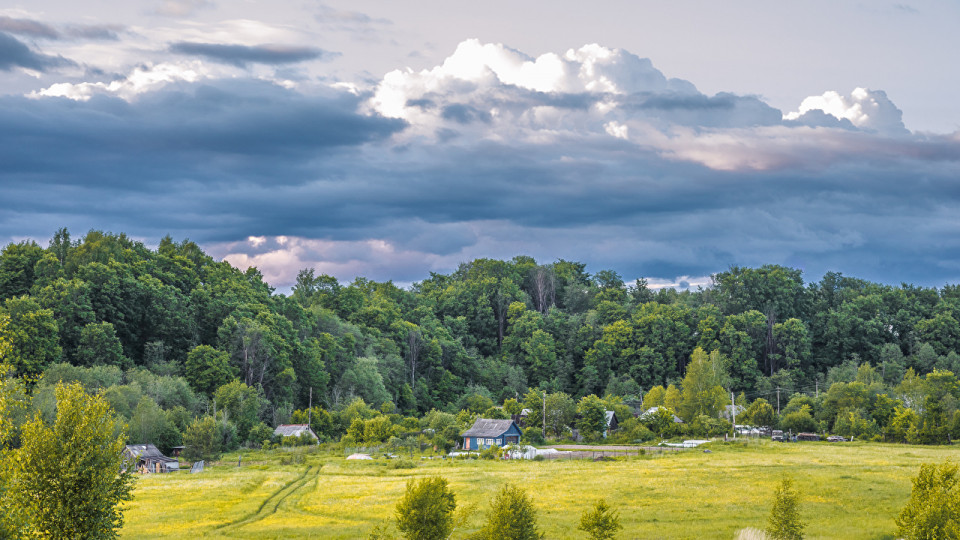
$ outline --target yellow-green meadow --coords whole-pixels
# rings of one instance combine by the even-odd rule
[[[619,510],[624,528],[619,538],[732,538],[740,528],[765,526],[774,488],[784,474],[793,477],[802,497],[801,509],[808,538],[895,538],[894,518],[909,497],[911,482],[921,463],[960,458],[956,447],[928,447],[866,443],[810,443],[782,444],[754,441],[750,443],[717,443],[681,452],[627,457],[612,461],[567,460],[524,461],[452,460],[417,460],[415,468],[391,468],[391,460],[351,461],[336,453],[307,448],[243,452],[243,466],[238,468],[235,453],[199,474],[145,475],[138,480],[132,501],[126,505],[123,538],[365,538],[375,526],[392,522],[394,507],[410,478],[431,475],[445,476],[456,495],[458,508],[476,507],[452,538],[462,538],[481,527],[490,497],[507,481],[526,488],[539,512],[539,525],[548,538],[585,538],[577,528],[581,513],[602,497]]]

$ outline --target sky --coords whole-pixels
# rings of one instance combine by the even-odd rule
[[[407,285],[479,257],[510,258],[524,253],[545,264],[558,259],[586,262],[589,270],[614,269],[628,282],[644,276],[654,286],[697,287],[731,266],[784,265],[801,269],[809,282],[830,271],[880,282],[939,286],[960,281],[960,37],[960,4],[952,0],[763,2],[750,0],[453,2],[188,0],[8,0],[0,6],[0,244],[33,239],[44,245],[60,226],[79,237],[91,229],[125,233],[153,246],[165,235],[195,241],[211,254],[242,268],[256,265],[277,290],[287,290],[302,267],[349,281],[358,276]]]

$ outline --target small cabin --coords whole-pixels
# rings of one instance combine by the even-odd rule
[[[138,472],[145,473],[165,473],[179,470],[179,460],[164,456],[153,444],[140,444],[136,445],[127,445],[124,450],[123,454],[126,459],[131,465],[135,466]]]
[[[274,432],[274,436],[287,437],[299,437],[306,434],[315,441],[319,442],[319,438],[311,429],[308,424],[285,424],[277,426]]]
[[[485,419],[477,419],[472,427],[463,433],[463,450],[480,450],[495,446],[499,447],[512,444],[519,444],[521,433],[520,429],[513,420]]]

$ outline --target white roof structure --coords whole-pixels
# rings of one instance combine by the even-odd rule
[[[310,428],[308,424],[287,424],[283,425],[278,425],[273,435],[287,437],[298,437],[307,432],[314,440],[320,440],[317,436]]]

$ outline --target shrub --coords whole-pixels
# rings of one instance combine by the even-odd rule
[[[582,515],[578,529],[587,533],[592,540],[610,540],[614,538],[619,530],[623,528],[619,518],[619,513],[611,508],[604,499],[600,499],[595,505],[593,509],[585,511]]]
[[[803,531],[804,525],[800,519],[799,512],[799,494],[793,487],[793,481],[785,476],[775,491],[774,502],[768,522],[767,533],[771,538],[782,540],[799,540],[803,538]]]
[[[274,430],[261,421],[251,429],[248,438],[248,444],[252,446],[258,444],[262,444],[263,441],[272,439]]]
[[[536,510],[523,489],[507,484],[497,494],[491,504],[491,508],[485,524],[475,537],[479,540],[536,540],[543,537],[537,528]]]
[[[448,487],[447,480],[441,477],[431,477],[416,481],[412,479],[407,483],[406,492],[396,507],[396,519],[397,527],[403,537],[412,540],[442,540],[449,536],[453,528],[453,513],[456,507],[454,494]]]
[[[481,450],[480,455],[480,459],[493,460],[500,459],[502,455],[502,449],[496,446],[492,446]]]
[[[960,537],[960,471],[957,464],[948,461],[939,465],[931,464],[922,464],[918,474],[912,481],[913,485],[910,499],[895,521],[898,527],[898,535],[908,540],[921,539],[943,539]]]

